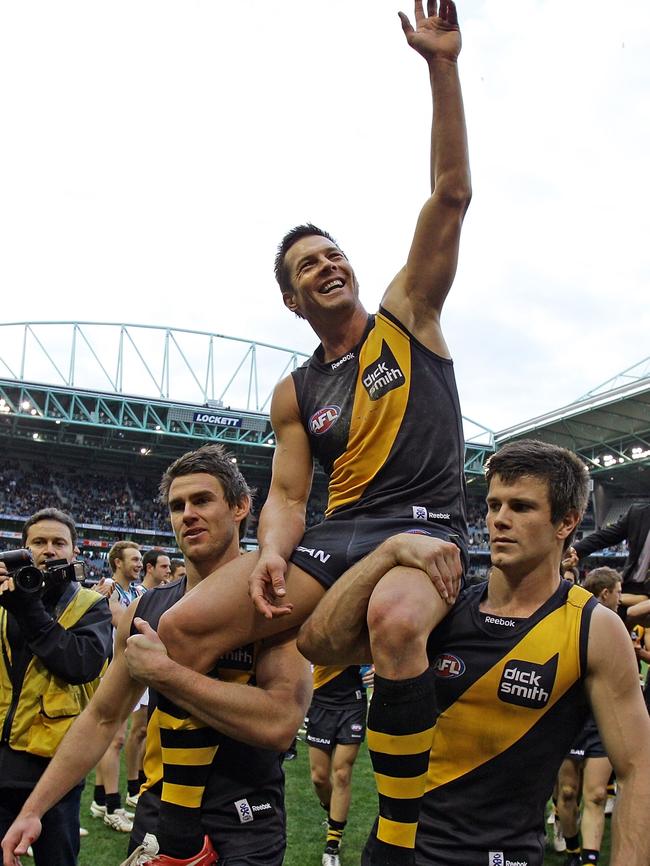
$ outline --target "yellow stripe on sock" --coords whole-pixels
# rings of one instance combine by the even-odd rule
[[[389,755],[399,756],[417,754],[428,751],[431,747],[433,737],[434,727],[427,728],[427,730],[411,734],[398,735],[388,734],[367,730],[368,748],[373,751]]]
[[[158,710],[158,723],[159,727],[169,730],[196,730],[208,727],[205,723],[199,721],[189,715],[181,719]]]
[[[423,796],[425,789],[427,776],[427,772],[418,776],[402,778],[386,776],[381,774],[375,773],[375,779],[378,793],[385,796],[396,799],[411,799]]]
[[[391,821],[380,816],[378,824],[377,838],[386,843],[409,849],[414,849],[417,829],[417,823],[402,823]]]
[[[170,803],[174,805],[195,809],[200,808],[204,792],[204,787],[185,786],[171,783],[163,782],[162,799],[165,803]]]
[[[163,764],[198,766],[210,765],[219,746],[209,746],[194,749],[182,748],[161,748]]]

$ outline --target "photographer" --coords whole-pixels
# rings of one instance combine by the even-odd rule
[[[111,649],[111,619],[107,600],[94,591],[81,587],[75,576],[76,528],[70,516],[54,508],[40,510],[27,520],[22,531],[22,544],[31,554],[35,568],[16,562],[15,551],[0,555],[0,833],[5,833],[46,768],[68,727],[89,701],[98,683],[97,679]],[[42,837],[33,846],[36,866],[71,866],[76,863],[79,850],[79,804],[82,785],[78,786],[44,816]]]

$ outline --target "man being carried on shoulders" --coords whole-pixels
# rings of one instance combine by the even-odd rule
[[[420,532],[442,539],[455,538],[457,543],[446,548],[446,562],[434,588],[426,574],[412,572],[406,585],[387,576],[366,612],[377,678],[368,729],[382,732],[395,750],[392,770],[388,772],[380,749],[373,755],[382,785],[392,772],[396,780],[408,776],[410,796],[382,827],[382,863],[412,864],[416,823],[427,760],[427,744],[414,756],[411,746],[414,736],[430,744],[433,733],[432,682],[426,655],[426,637],[447,612],[456,592],[466,548],[464,440],[452,360],[441,330],[441,312],[456,271],[461,228],[471,195],[465,124],[457,62],[461,41],[454,2],[429,2],[426,16],[419,0],[415,4],[415,28],[403,13],[399,15],[408,44],[426,60],[433,100],[431,151],[431,195],[421,210],[406,263],[389,283],[377,314],[369,316],[361,303],[356,275],[342,249],[328,233],[311,224],[296,227],[283,238],[276,260],[276,274],[286,308],[308,321],[321,343],[309,362],[276,386],[270,414],[277,439],[270,492],[259,522],[260,554],[245,556],[211,578],[161,619],[160,632],[173,657],[189,666],[208,671],[218,655],[239,644],[301,624],[327,590],[350,567],[388,537],[403,531]],[[305,512],[316,458],[330,477],[325,521],[305,532]],[[167,822],[183,833],[181,812]],[[355,659],[331,659],[327,664],[350,664]]]

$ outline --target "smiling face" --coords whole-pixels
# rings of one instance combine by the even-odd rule
[[[324,312],[355,307],[358,301],[358,286],[354,272],[342,251],[330,239],[317,235],[310,235],[299,239],[290,248],[285,255],[285,265],[290,279],[292,290],[283,292],[284,303],[291,310],[309,321],[315,318],[320,318]]]
[[[487,497],[488,511],[487,518],[492,564],[506,574],[516,577],[522,577],[546,565],[558,573],[560,560],[564,541],[573,530],[578,520],[578,512],[571,512],[554,523],[551,518],[551,508],[548,482],[542,478],[524,475],[507,484],[497,473],[491,480]]]
[[[119,557],[116,561],[118,567],[116,570],[116,577],[119,581],[120,578],[127,584],[137,580],[140,576],[142,569],[142,554],[138,548],[128,547],[123,549]]]
[[[217,478],[207,473],[193,473],[174,478],[169,489],[168,501],[172,526],[179,546],[187,562],[193,565],[208,564],[214,569],[227,554],[238,554],[238,526],[248,513],[250,504],[248,497],[239,505],[229,506],[224,494],[222,485]]]

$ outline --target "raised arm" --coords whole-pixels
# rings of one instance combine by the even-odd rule
[[[428,66],[433,102],[433,114],[431,144],[431,196],[421,210],[406,265],[398,274],[386,291],[382,303],[391,312],[424,344],[444,357],[449,355],[440,328],[440,313],[456,273],[461,227],[471,196],[471,187],[465,119],[457,63],[461,42],[455,4],[444,0],[428,3],[428,16],[424,15],[421,0],[415,2],[415,29],[404,13],[400,13],[402,27],[409,45],[425,58]]]
[[[250,579],[249,591],[256,608],[267,618],[290,611],[290,606],[283,606],[282,599],[285,593],[285,577],[288,558],[304,534],[306,506],[310,491],[313,473],[313,463],[308,438],[301,421],[293,379],[289,376],[275,388],[271,409],[271,421],[276,437],[276,447],[273,460],[272,479],[269,494],[261,513],[257,534],[260,547],[259,561]]]
[[[4,866],[15,866],[18,862],[13,854],[24,855],[28,846],[40,836],[42,816],[89,773],[106,751],[120,725],[125,721],[144,691],[144,686],[131,678],[124,659],[124,650],[137,600],[131,605],[122,618],[117,634],[115,655],[93,698],[80,716],[76,719],[63,739],[49,765],[25,803],[20,813],[5,836],[2,845]]]
[[[610,866],[646,866],[650,861],[650,836],[646,831],[645,822],[650,809],[650,721],[642,696],[632,642],[620,619],[600,604],[593,612],[588,644],[588,669],[586,687],[603,742],[617,777],[618,791],[612,825],[612,842]]]

